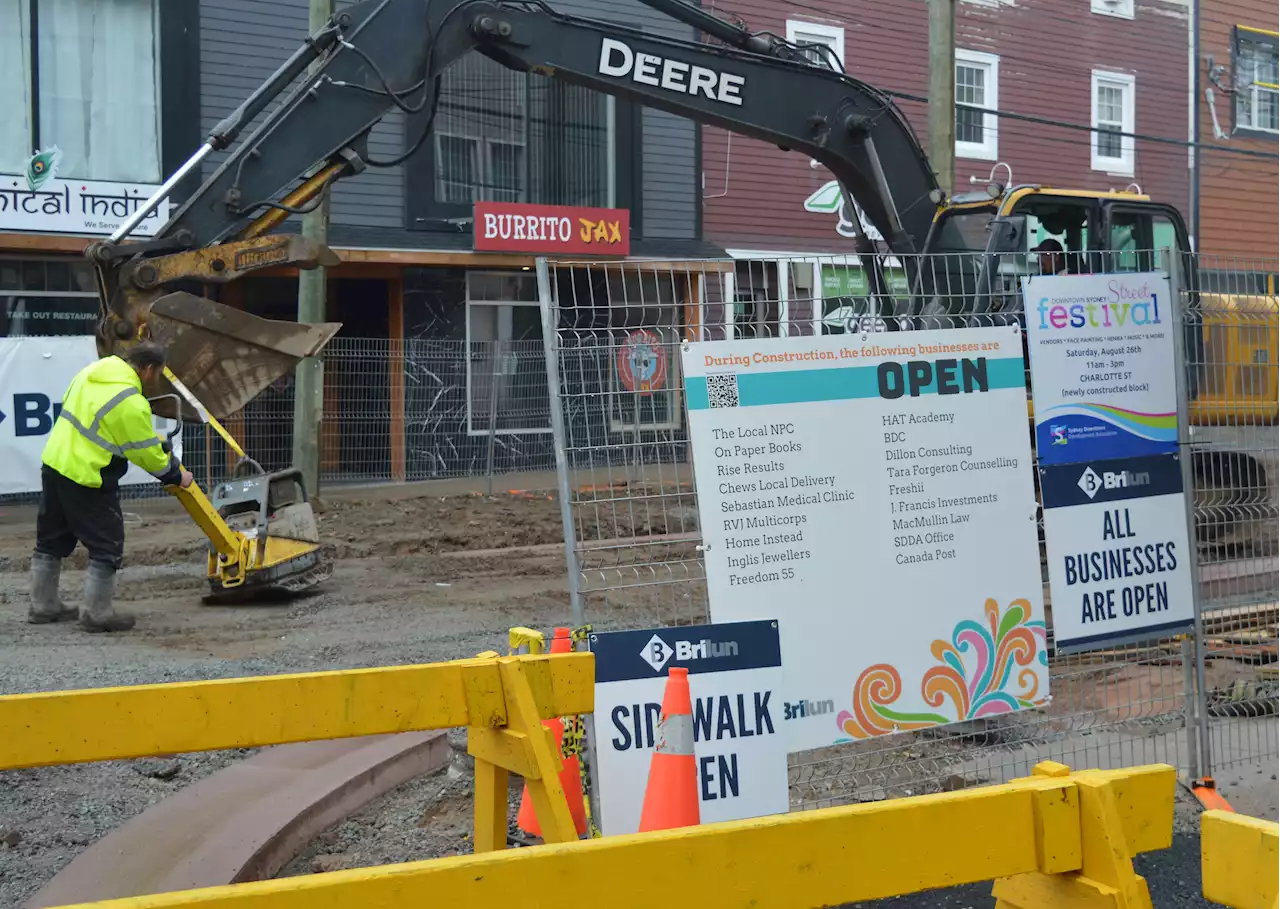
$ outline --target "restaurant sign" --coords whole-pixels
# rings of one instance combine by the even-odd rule
[[[565,254],[600,256],[624,256],[630,253],[629,209],[622,209],[493,202],[476,202],[474,208],[474,248],[478,251]]]
[[[0,231],[61,233],[66,234],[110,234],[157,190],[158,185],[66,179],[56,176],[60,154],[56,146],[32,156],[23,174],[0,174]],[[167,198],[134,229],[134,236],[153,236],[169,218],[169,202]]]

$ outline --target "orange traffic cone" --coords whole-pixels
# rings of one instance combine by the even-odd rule
[[[575,754],[564,758],[560,775],[561,786],[565,793],[577,833],[581,836],[587,829],[584,800],[582,794],[579,757]],[[521,802],[517,817],[517,826],[531,836],[541,836],[541,828],[536,815],[536,811],[526,782],[523,790]],[[573,648],[570,628],[556,628],[549,653],[571,652]],[[542,721],[545,726],[551,729],[555,738],[557,750],[563,748],[564,725],[560,717]]]
[[[700,821],[691,697],[687,667],[674,667],[669,669],[656,738],[656,747],[652,756],[639,827],[640,832],[699,825]]]

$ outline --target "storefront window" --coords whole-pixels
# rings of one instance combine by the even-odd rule
[[[156,0],[0,0],[0,172],[21,174],[34,148],[46,151],[55,146],[61,151],[56,173],[65,178],[144,183],[156,182],[160,178],[158,33]]]
[[[0,259],[0,336],[9,337],[70,335],[88,335],[93,333],[99,318],[99,307],[92,271],[88,264],[80,260],[36,259]]]
[[[550,409],[546,380],[542,326],[535,275],[531,272],[470,272],[467,276],[467,340],[468,434],[476,435],[526,433],[550,432]]]
[[[679,429],[681,422],[680,380],[677,366],[681,331],[683,303],[674,283],[657,275],[610,269],[606,285],[611,362],[608,373],[611,387],[610,431],[629,436],[629,441],[638,444],[646,432]]]

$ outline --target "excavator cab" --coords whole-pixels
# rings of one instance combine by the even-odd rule
[[[1111,271],[1142,271],[1171,267],[1179,270],[1180,288],[1195,289],[1188,273],[1190,245],[1184,225],[1176,209],[1161,205],[1138,193],[1106,193],[1034,187],[1016,187],[1001,194],[973,201],[961,198],[939,207],[925,247],[937,264],[921,265],[921,297],[940,296],[940,288],[964,288],[948,295],[965,301],[946,306],[950,312],[1005,313],[1013,317],[1021,312],[1021,279],[1041,272],[1035,248],[1044,240],[1055,240],[1063,247],[1063,270],[1070,275]],[[918,308],[925,311],[927,299]]]

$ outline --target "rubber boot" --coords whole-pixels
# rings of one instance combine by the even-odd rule
[[[114,612],[112,601],[115,587],[116,573],[113,568],[102,563],[91,561],[87,569],[84,590],[84,606],[80,619],[82,627],[87,631],[94,633],[127,631],[133,628],[136,620],[132,615]]]
[[[28,622],[34,624],[54,623],[74,620],[78,614],[76,607],[68,607],[59,598],[59,583],[61,568],[61,559],[41,552],[34,552],[31,559],[30,582],[30,602],[28,614]]]

